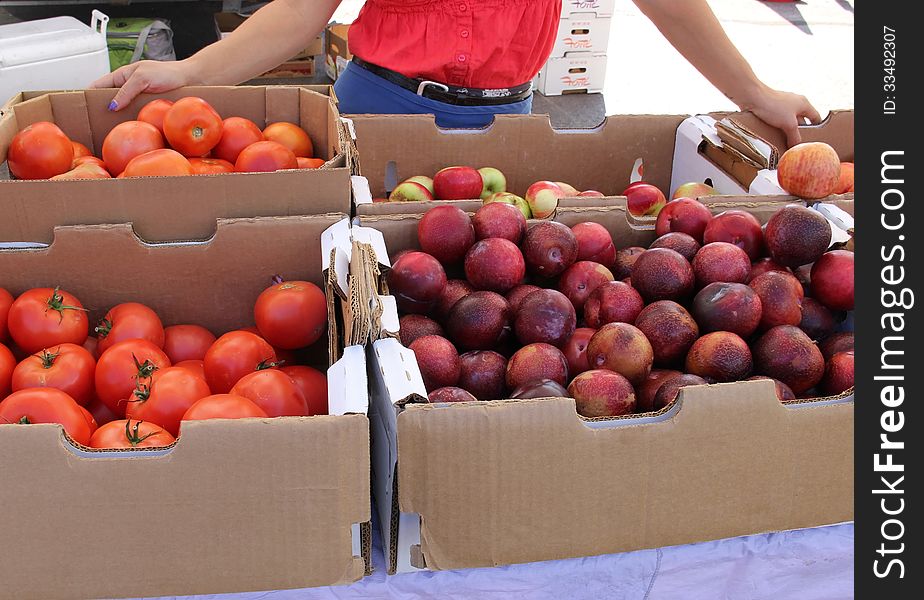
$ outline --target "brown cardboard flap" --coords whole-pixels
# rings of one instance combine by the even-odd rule
[[[571,398],[450,405],[408,405],[398,419],[398,469],[401,511],[421,514],[421,553],[428,569],[447,569],[487,566],[626,551],[847,521],[853,518],[853,402],[785,407],[777,401],[772,384],[760,381],[686,388],[675,409],[658,422],[635,424],[630,418],[611,428],[592,428],[578,417]]]
[[[334,213],[329,215],[219,220],[214,237],[204,242],[180,244],[148,244],[137,237],[130,224],[55,227],[53,244],[48,247],[24,250],[0,249],[0,270],[5,285],[14,295],[33,287],[58,286],[76,295],[91,312],[91,321],[116,304],[132,300],[145,302],[160,315],[165,325],[196,322],[217,333],[252,325],[252,303],[277,274],[288,280],[309,280],[323,287],[319,241],[322,231],[346,215]],[[252,277],[240,277],[239,273],[249,273]]]
[[[5,587],[43,598],[130,597],[291,588],[356,581],[364,575],[363,559],[353,556],[351,526],[369,520],[368,420],[362,414],[333,417],[228,420],[186,423],[176,447],[162,455],[115,457],[112,453],[76,454],[69,448],[59,425],[0,426],[0,460],[7,483],[0,487],[0,545],[5,549],[0,571]],[[33,519],[24,519],[17,506],[27,499]],[[113,498],[113,490],[121,490],[122,502]],[[8,485],[13,480],[29,486]]]
[[[828,143],[833,147],[843,161],[853,161],[854,153],[854,110],[834,110],[829,113],[822,122],[816,125],[804,125],[799,128],[803,142],[819,141]],[[775,149],[776,159],[788,148],[784,132],[766,124],[750,112],[729,113],[726,117],[743,130],[770,144]],[[775,168],[775,159],[769,168]]]
[[[385,175],[390,161],[395,163],[398,181],[414,175],[432,175],[442,168],[453,165],[494,166],[506,175],[508,190],[522,196],[530,184],[540,180],[564,181],[581,190],[595,189],[609,196],[616,196],[626,187],[634,160],[644,158],[646,180],[665,190],[669,188],[676,130],[685,117],[677,115],[620,115],[607,117],[602,124],[593,129],[557,130],[552,128],[547,115],[499,115],[484,129],[448,130],[437,127],[433,115],[351,115],[357,135],[356,144],[362,160],[362,175],[368,177],[373,197],[382,197],[385,191]]]

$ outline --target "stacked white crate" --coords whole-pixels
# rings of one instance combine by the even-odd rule
[[[547,96],[582,92],[593,93],[602,91],[606,71],[607,51],[615,0],[562,0],[562,10],[556,42],[550,57],[534,80],[534,89]]]

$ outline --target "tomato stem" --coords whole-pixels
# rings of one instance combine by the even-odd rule
[[[53,290],[52,296],[48,299],[46,311],[49,310],[53,310],[59,313],[59,323],[63,322],[64,314],[64,310],[77,310],[85,312],[89,311],[82,307],[72,306],[64,304],[64,298],[59,292],[60,288],[56,286]]]
[[[143,436],[139,436],[139,429],[143,421],[136,421],[134,425],[131,425],[131,420],[127,419],[125,426],[125,436],[133,448],[148,438],[161,432],[159,431],[153,431]]]
[[[98,324],[94,329],[100,339],[107,337],[110,332],[112,328],[112,322],[108,319],[104,317]]]
[[[49,352],[47,349],[43,349],[41,353],[34,356],[38,357],[42,362],[42,368],[46,369],[50,369],[54,365],[55,361],[60,354],[60,351],[56,353]]]
[[[267,359],[262,361],[258,363],[255,370],[258,371],[270,369],[278,367],[284,364],[285,361],[271,361]]]
[[[160,368],[149,359],[146,359],[141,363],[133,353],[132,355],[137,371],[135,378],[137,380],[149,378]]]
[[[276,274],[272,276],[271,280],[274,285],[282,284],[285,280],[280,274]]]
[[[24,415],[19,419],[17,423],[20,424],[31,424],[31,422],[28,417]]]

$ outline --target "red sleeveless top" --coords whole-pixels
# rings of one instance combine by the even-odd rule
[[[349,31],[349,50],[361,59],[413,78],[420,78],[460,87],[487,88],[511,87],[528,82],[536,75],[548,58],[555,41],[561,12],[561,0],[367,0]]]

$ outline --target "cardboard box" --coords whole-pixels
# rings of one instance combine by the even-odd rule
[[[335,81],[344,70],[352,58],[352,54],[349,50],[348,39],[349,24],[334,24],[328,25],[325,34],[325,67],[327,76],[331,79]]]
[[[786,194],[777,181],[776,169],[779,158],[787,148],[786,140],[781,131],[768,126],[750,113],[736,113],[728,115],[696,115],[685,120],[678,128],[675,149],[671,185],[671,190],[686,182],[711,180],[714,187],[722,194],[749,194],[753,195]],[[854,114],[852,110],[832,111],[820,124],[801,127],[802,141],[821,141],[830,144],[837,152],[842,161],[854,161]]]
[[[396,340],[396,313],[380,317],[382,336],[369,350],[373,485],[390,572],[471,568],[612,553],[844,522],[853,519],[853,390],[838,397],[780,404],[768,380],[685,388],[676,403],[658,412],[612,419],[580,418],[571,399],[518,400],[430,405],[413,353]],[[652,227],[629,222],[624,203],[603,207],[560,207],[555,219],[570,226],[585,221],[602,223],[620,247],[647,246],[656,238]],[[360,224],[379,230],[390,253],[417,247],[418,214],[361,216]],[[762,223],[792,198],[760,199],[738,197],[708,201],[714,213],[736,207],[753,213]],[[852,200],[838,198],[827,205],[852,213]]]
[[[683,153],[676,151],[683,144],[684,126],[690,122],[685,115],[611,115],[593,129],[553,129],[547,115],[512,116],[499,114],[487,128],[462,130],[440,129],[430,115],[350,115],[347,120],[355,133],[356,161],[360,173],[368,182],[368,191],[354,184],[357,215],[423,212],[434,202],[372,202],[372,198],[385,197],[401,181],[415,175],[433,176],[440,169],[451,165],[493,166],[505,173],[508,191],[523,196],[531,184],[539,180],[565,181],[580,190],[598,190],[607,198],[563,198],[559,206],[613,205],[619,203],[618,197],[629,183],[639,164],[644,167],[644,180],[654,184],[668,195],[681,183],[698,180]],[[852,111],[835,111],[823,125],[801,128],[805,139],[830,139],[843,157],[852,156]],[[743,122],[752,115],[742,113],[716,113],[713,118],[733,118]],[[466,210],[474,212],[481,200],[450,202]],[[773,129],[762,133],[769,138],[782,133]],[[744,195],[746,190],[724,191],[731,196]],[[717,167],[713,172],[714,183],[719,183]],[[784,195],[778,189],[770,195]]]
[[[348,336],[331,327],[340,359],[328,369],[330,416],[189,422],[175,445],[165,450],[95,451],[72,445],[59,425],[0,425],[0,467],[5,483],[0,486],[0,543],[4,556],[0,564],[3,598],[106,598],[239,592],[343,584],[361,579],[371,562],[369,440],[363,347],[342,345]],[[204,242],[151,244],[138,238],[130,224],[54,227],[51,245],[39,248],[0,248],[0,281],[15,295],[30,287],[59,285],[81,299],[95,320],[114,304],[129,300],[144,302],[156,310],[166,324],[199,323],[218,333],[252,324],[252,304],[274,274],[324,285],[328,276],[337,279],[336,267],[322,274],[322,254],[320,242],[346,215],[324,215],[218,220],[214,236]],[[328,351],[323,341],[315,345],[320,368],[328,365]],[[22,227],[42,228],[42,223],[23,221]],[[44,232],[34,231],[29,237],[45,238]]]
[[[549,96],[576,93],[597,93],[602,92],[606,73],[607,56],[601,53],[583,52],[571,52],[564,57],[551,57],[537,75],[534,84],[534,89],[544,95]]]
[[[216,218],[318,214],[330,212],[351,213],[350,160],[331,87],[245,86],[241,87],[192,87],[155,95],[143,95],[118,114],[106,110],[115,90],[94,90],[49,93],[25,92],[0,110],[0,162],[5,161],[11,139],[21,128],[38,121],[54,121],[72,138],[98,153],[104,138],[116,124],[134,118],[146,101],[160,96],[174,100],[191,94],[205,98],[223,116],[243,116],[262,126],[274,121],[293,121],[310,133],[317,155],[328,162],[320,169],[282,171],[271,173],[242,173],[189,177],[157,177],[103,180],[39,181],[0,181],[0,198],[3,214],[11,217],[0,220],[0,240],[49,243],[54,225],[68,225],[133,222],[137,233],[145,239],[163,241],[206,239],[213,233]],[[30,240],[30,233],[37,231],[46,236]]]
[[[615,5],[615,0],[563,0],[561,15],[563,19],[575,13],[594,13],[598,16],[613,16]]]
[[[219,39],[224,39],[250,16],[232,12],[221,12],[214,15],[216,30]],[[290,59],[290,61],[303,61],[324,54],[324,42],[323,33],[315,37],[305,48]]]
[[[608,46],[612,20],[610,16],[599,16],[592,13],[576,13],[568,15],[563,15],[560,22],[555,44],[550,57],[563,57],[575,52],[590,52],[596,54],[605,54]]]

